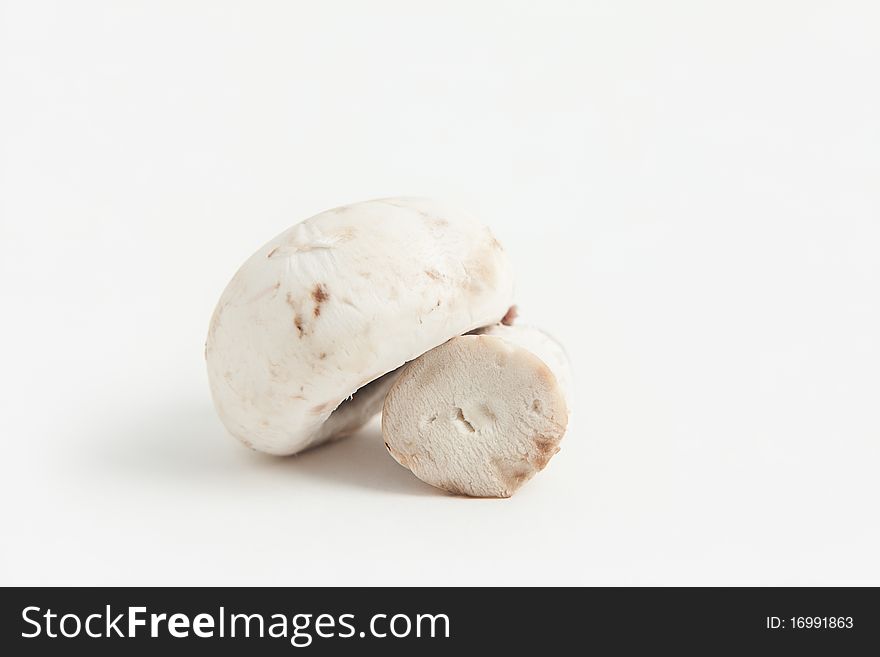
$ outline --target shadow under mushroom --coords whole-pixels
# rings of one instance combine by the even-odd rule
[[[395,462],[385,450],[378,419],[350,436],[289,457],[272,456],[250,451],[225,432],[210,403],[201,403],[180,403],[166,407],[146,408],[135,414],[129,413],[114,421],[92,442],[91,457],[97,452],[108,467],[131,476],[172,481],[206,480],[221,477],[227,481],[248,477],[261,470],[277,480],[279,471],[294,484],[299,477],[329,481],[335,485],[348,486],[381,493],[419,495],[444,495],[440,491],[420,481]]]

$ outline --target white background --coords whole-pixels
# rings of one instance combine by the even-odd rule
[[[0,582],[4,584],[880,584],[880,34],[880,14],[872,2],[544,2],[2,2],[0,13],[0,350],[2,416]],[[453,498],[424,485],[388,457],[376,430],[300,457],[279,460],[249,452],[227,436],[211,408],[202,347],[213,306],[234,270],[257,247],[291,224],[330,206],[397,193],[447,198],[490,223],[515,260],[520,309],[567,345],[578,379],[572,428],[551,465],[509,501]]]

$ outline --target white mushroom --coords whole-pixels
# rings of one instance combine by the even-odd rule
[[[386,374],[454,336],[498,321],[509,308],[512,297],[512,272],[506,255],[488,228],[464,215],[432,200],[389,197],[328,210],[290,228],[257,251],[242,266],[222,294],[211,321],[205,355],[213,399],[221,420],[230,432],[251,448],[275,454],[291,454],[332,438],[351,433],[381,409],[384,393],[395,377]]]
[[[455,337],[408,364],[391,387],[385,400],[382,421],[384,440],[390,454],[423,481],[453,493],[482,497],[509,497],[555,456],[570,419],[566,391],[570,389],[570,372],[567,358],[560,345],[539,330],[529,327],[496,325],[475,334]]]

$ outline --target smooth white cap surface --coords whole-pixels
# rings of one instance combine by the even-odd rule
[[[508,258],[488,228],[464,214],[432,200],[390,197],[327,210],[289,229],[266,244],[244,263],[222,294],[211,321],[205,349],[211,390],[217,410],[226,428],[249,447],[274,454],[289,454],[356,429],[381,404],[382,394],[358,395],[341,409],[331,423],[327,419],[355,391],[454,336],[500,320],[510,306],[513,293],[512,273]]]

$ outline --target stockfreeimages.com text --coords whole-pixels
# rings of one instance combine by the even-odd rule
[[[183,613],[149,613],[146,607],[136,606],[128,607],[117,613],[108,604],[104,610],[84,617],[73,613],[60,613],[35,606],[24,607],[22,617],[27,629],[20,634],[24,637],[72,638],[82,636],[93,638],[117,637],[124,638],[136,638],[140,636],[183,638],[193,636],[206,639],[231,637],[288,639],[293,647],[308,647],[315,638],[391,637],[450,638],[450,618],[445,614],[373,614],[361,630],[357,630],[354,614],[317,614],[303,613],[291,615],[276,613],[269,615],[260,614],[230,613],[222,606],[214,613],[199,613],[193,616]]]

